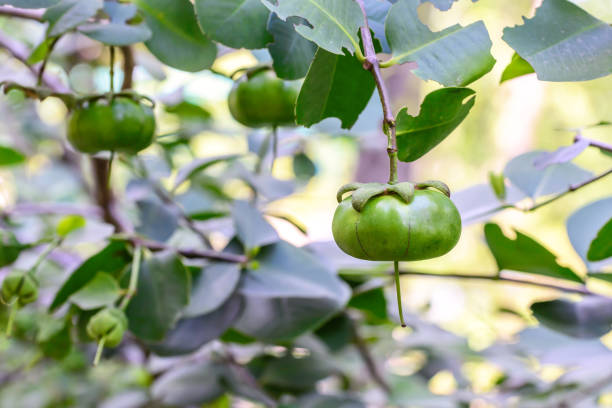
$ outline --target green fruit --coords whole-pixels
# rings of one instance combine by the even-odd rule
[[[23,306],[36,300],[38,296],[38,283],[32,275],[26,272],[20,271],[13,271],[5,277],[0,290],[0,294],[4,303],[10,303],[16,298],[20,306]]]
[[[257,72],[247,79],[236,83],[229,95],[228,102],[231,114],[237,121],[246,126],[254,128],[268,126],[295,126],[295,104],[297,99],[298,91],[295,86],[289,84],[278,78],[269,70]]]
[[[414,191],[412,198],[408,203],[396,193],[387,193],[370,197],[360,211],[355,210],[351,198],[344,199],[338,206],[334,215],[332,227],[334,239],[340,248],[346,253],[357,258],[375,261],[403,261],[429,259],[443,255],[451,250],[459,240],[461,229],[461,219],[458,211],[450,199],[439,191],[425,189]]]
[[[0,230],[0,268],[11,264],[16,261],[23,247],[18,241],[13,233],[9,231],[4,230]]]
[[[134,154],[146,148],[153,142],[155,127],[155,118],[151,107],[124,96],[116,96],[110,101],[105,98],[101,98],[91,102],[86,106],[76,108],[71,117],[68,126],[68,139],[74,148],[84,153],[93,154],[103,151],[111,151]]]
[[[86,329],[89,336],[99,341],[103,339],[105,340],[104,345],[110,347],[115,347],[120,344],[128,325],[128,321],[123,311],[116,308],[104,308],[93,316],[92,316],[87,325]]]

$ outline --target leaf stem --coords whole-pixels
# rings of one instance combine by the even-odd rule
[[[105,343],[106,339],[104,336],[98,343],[95,356],[93,362],[93,366],[97,366],[98,365],[101,358]]]
[[[392,113],[389,94],[381,74],[381,64],[376,55],[363,0],[356,0],[362,12],[364,19],[364,24],[360,29],[365,51],[365,58],[363,61],[363,67],[371,72],[374,78],[381,102],[383,113],[383,129],[388,138],[387,151],[390,162],[390,170],[389,183],[393,184],[397,182],[397,166],[398,162],[395,118]]]
[[[39,256],[33,266],[29,269],[29,273],[34,274],[42,262],[46,259],[49,254],[61,244],[62,240],[62,238],[58,237],[51,242]]]
[[[406,327],[403,315],[403,311],[401,293],[400,280],[399,265],[399,261],[394,261],[394,270],[395,284],[397,299],[400,322],[402,327]]]
[[[120,309],[125,310],[129,304],[130,300],[135,294],[137,290],[138,281],[141,261],[142,255],[142,248],[139,244],[134,247],[134,257],[132,263],[132,268],[130,276],[130,279],[127,291],[124,296],[120,305]]]
[[[113,94],[115,90],[114,83],[114,78],[115,52],[115,48],[114,46],[110,46],[110,90],[111,94]]]
[[[6,336],[7,338],[11,337],[15,319],[18,308],[18,302],[16,299],[11,305],[7,324],[6,329]]]
[[[272,174],[276,160],[278,156],[278,146],[279,142],[278,137],[278,129],[276,125],[274,125],[272,129],[272,160],[270,168],[270,173]]]
[[[43,82],[44,73],[52,52],[56,44],[60,38],[60,36],[56,36],[51,42],[40,67],[37,76],[37,86],[41,86]]]

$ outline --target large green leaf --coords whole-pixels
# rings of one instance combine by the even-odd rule
[[[285,21],[281,20],[276,14],[271,13],[268,23],[268,30],[273,37],[273,42],[268,45],[268,49],[273,60],[273,67],[278,77],[288,80],[293,80],[301,78],[305,76],[317,50],[317,45],[303,37],[295,31],[294,25],[304,21],[297,17],[290,17]]]
[[[88,283],[74,294],[70,296],[70,302],[75,303],[81,310],[87,310],[96,309],[105,306],[111,306],[120,296],[120,288],[116,279],[111,275],[105,272],[98,272]]]
[[[183,317],[194,317],[207,314],[213,311],[222,305],[234,292],[239,282],[241,275],[241,265],[233,263],[214,263],[204,267],[199,275],[193,279],[191,299],[189,304],[182,314]]]
[[[407,113],[407,108],[402,109],[396,117],[398,153],[399,160],[408,162],[417,160],[445,139],[465,118],[474,104],[475,96],[471,97],[464,103],[465,99],[476,92],[468,88],[442,88],[428,94],[421,105],[419,116],[413,117]]]
[[[351,53],[359,48],[358,29],[365,22],[360,9],[356,2],[352,0],[277,0],[277,6],[271,0],[262,0],[266,6],[284,20],[293,16],[301,17],[308,21],[309,25],[301,24],[295,28],[297,32],[306,38],[314,42],[320,47],[332,53],[343,55],[344,47]]]
[[[245,201],[237,200],[232,207],[232,215],[236,230],[237,237],[247,250],[247,251],[276,242],[279,238],[276,231],[265,219],[260,211]]]
[[[266,29],[268,17],[270,13],[260,0],[195,0],[195,8],[199,23],[205,34],[214,40],[233,48],[243,48],[254,49],[263,48],[273,39]]]
[[[297,123],[308,127],[330,117],[336,117],[340,119],[343,128],[348,129],[352,127],[367,104],[371,97],[375,87],[375,83],[371,74],[363,68],[357,59],[349,55],[337,55],[320,48],[317,52],[299,94],[296,107]]]
[[[433,32],[424,24],[420,20],[417,13],[419,0],[400,0],[391,7],[386,23],[386,35],[393,53],[392,59],[387,64],[415,61],[419,67],[413,72],[424,80],[434,80],[446,86],[464,86],[476,80],[491,70],[495,62],[490,52],[492,43],[482,20],[465,27],[458,25],[450,27],[438,32]]]
[[[568,189],[571,185],[583,182],[592,177],[592,173],[572,163],[563,163],[553,164],[542,169],[537,166],[537,161],[541,156],[547,152],[541,151],[533,151],[518,156],[509,161],[505,167],[503,173],[512,183],[515,186],[528,196],[533,198],[562,192]]]
[[[515,53],[512,58],[510,63],[504,70],[501,77],[500,82],[501,83],[514,78],[525,75],[535,72],[532,66],[525,60],[519,55]]]
[[[47,37],[55,37],[75,28],[80,24],[85,22],[96,14],[103,6],[103,0],[61,0],[60,2],[46,10],[43,16],[43,20],[48,22]]]
[[[587,259],[590,261],[600,261],[612,257],[612,217],[599,231],[597,235],[590,245],[587,255]]]
[[[582,283],[582,279],[571,270],[558,264],[556,260],[556,256],[538,242],[523,233],[516,231],[516,239],[512,239],[505,236],[500,228],[497,224],[487,223],[484,230],[487,243],[496,261],[500,271],[505,269],[553,277]]]
[[[155,400],[168,406],[200,406],[205,403],[214,401],[224,393],[224,388],[221,382],[220,370],[216,363],[204,362],[203,363],[189,364],[177,367],[166,372],[155,380],[151,388],[151,394]]]
[[[313,390],[317,382],[338,372],[338,370],[335,364],[330,360],[329,356],[314,353],[307,356],[297,358],[291,354],[287,354],[281,357],[266,356],[251,363],[262,367],[257,379],[263,386],[278,388],[295,392],[302,392]]]
[[[18,151],[12,148],[4,146],[0,146],[0,166],[10,166],[23,163],[25,160],[25,156]]]
[[[155,254],[142,263],[136,295],[132,298],[126,311],[129,322],[129,329],[135,336],[147,341],[158,341],[162,340],[167,331],[174,326],[182,309],[189,303],[190,283],[190,275],[174,252],[163,252]]]
[[[573,337],[584,338],[600,337],[609,332],[612,328],[612,300],[607,298],[596,296],[591,296],[585,298],[578,302],[565,299],[559,299],[550,301],[534,303],[531,307],[535,317],[544,325],[552,329]]]
[[[526,19],[523,25],[504,29],[503,39],[523,58],[534,68],[539,80],[550,81],[580,81],[589,80],[608,75],[612,72],[612,27],[608,24],[595,18],[568,0],[545,0],[536,11],[536,15],[531,19]]]
[[[103,271],[115,276],[129,264],[131,260],[131,255],[127,249],[125,242],[117,241],[112,241],[108,246],[82,263],[78,268],[71,273],[69,277],[58,291],[49,307],[50,311],[54,311],[66,302],[70,296],[78,291],[90,282],[95,277],[98,272]]]
[[[93,39],[108,45],[119,46],[123,46],[146,41],[150,38],[152,34],[150,30],[144,22],[137,19],[137,7],[132,4],[124,4],[112,2],[105,2],[104,7],[104,11],[110,17],[110,21],[80,25],[79,31]]]
[[[576,211],[567,219],[567,233],[571,243],[577,253],[585,263],[590,272],[600,272],[604,265],[608,264],[612,260],[606,259],[595,262],[588,259],[588,254],[591,243],[597,236],[600,231],[612,216],[612,197],[608,197],[594,202],[592,202]]]
[[[244,310],[235,327],[240,332],[264,341],[280,341],[292,339],[307,331],[315,328],[343,308],[349,299],[350,291],[346,284],[319,263],[315,257],[304,250],[293,246],[283,241],[264,247],[257,257],[258,268],[247,270],[239,290],[246,302]]]
[[[60,0],[1,0],[0,5],[9,5],[20,8],[26,8],[30,9],[41,8],[47,8],[59,3]]]
[[[176,213],[167,205],[162,202],[159,199],[148,198],[135,201],[138,209],[139,224],[137,228],[137,232],[156,241],[164,242],[169,239],[178,227],[178,218]]]
[[[196,72],[210,67],[216,58],[217,49],[215,44],[201,32],[197,22],[193,6],[189,0],[134,0],[135,4],[143,11],[147,25],[152,32],[152,36],[145,44],[158,59],[165,64],[181,70]]]

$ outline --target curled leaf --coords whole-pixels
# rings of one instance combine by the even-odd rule
[[[440,181],[436,180],[430,180],[425,182],[417,183],[415,188],[420,189],[433,188],[441,192],[447,196],[449,198],[451,194],[450,189],[446,184]]]
[[[360,188],[363,184],[361,183],[351,183],[343,185],[338,191],[336,197],[339,204],[343,199],[343,195],[348,192],[354,191]]]

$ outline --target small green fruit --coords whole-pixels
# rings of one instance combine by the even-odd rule
[[[13,299],[17,299],[19,306],[23,306],[36,300],[38,296],[38,283],[32,275],[26,272],[20,271],[13,271],[5,277],[1,287],[0,294],[4,303],[10,303]]]
[[[87,325],[86,329],[89,336],[98,341],[104,339],[105,341],[104,345],[110,347],[115,347],[120,344],[128,325],[128,321],[123,311],[116,308],[104,308],[93,316],[92,316]]]

